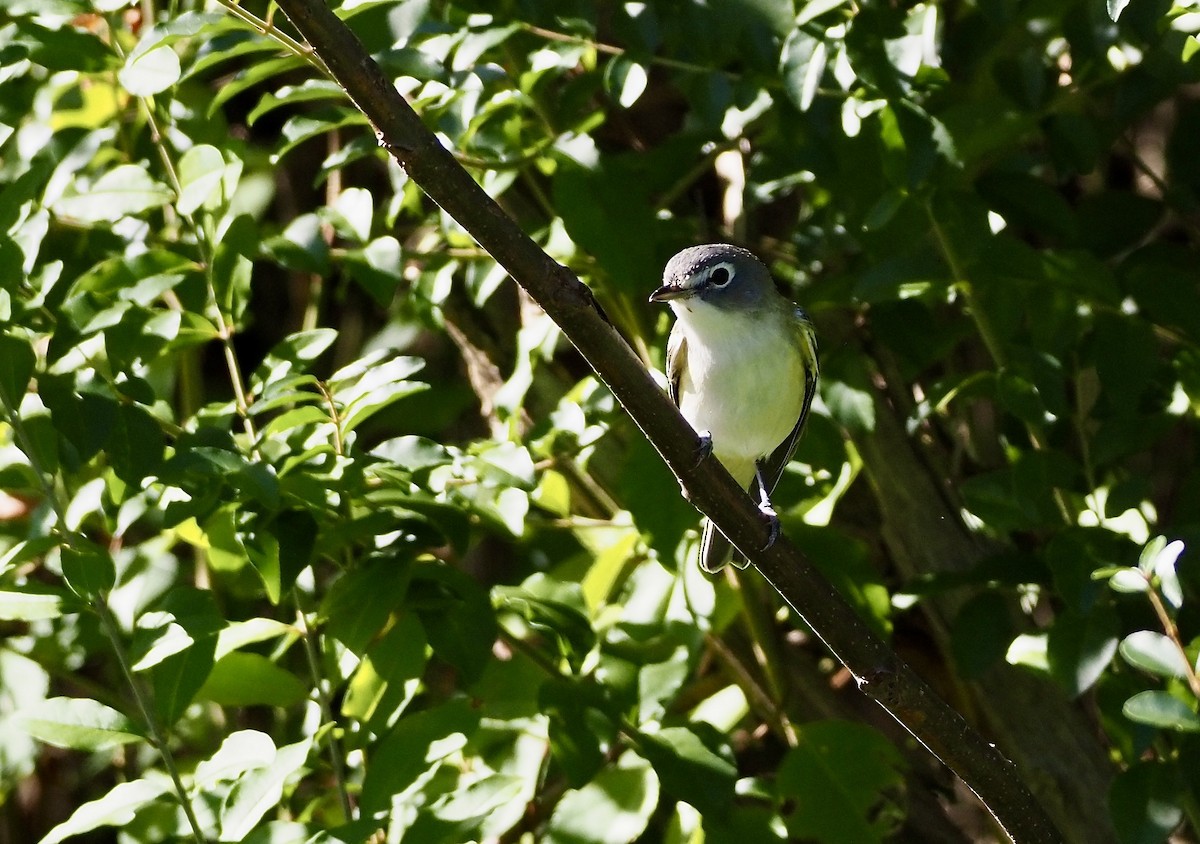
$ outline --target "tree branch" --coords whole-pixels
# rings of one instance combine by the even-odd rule
[[[695,506],[711,518],[854,675],[861,690],[885,707],[901,724],[962,778],[987,806],[1012,839],[1023,842],[1046,842],[1062,840],[1048,816],[1020,781],[1012,764],[990,745],[868,630],[847,604],[784,537],[763,552],[768,532],[754,503],[716,460],[695,461],[700,441],[597,305],[589,289],[529,239],[437,140],[368,55],[358,39],[321,0],[280,0],[279,4],[377,130],[380,139],[414,181],[508,271],[559,326],[617,398],[683,484]]]

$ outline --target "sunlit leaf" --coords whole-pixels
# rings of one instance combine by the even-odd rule
[[[84,192],[64,195],[50,207],[57,216],[86,224],[114,222],[127,215],[136,215],[163,205],[172,199],[172,193],[166,186],[152,178],[146,170],[137,165],[125,164],[117,167],[101,176]]]
[[[654,770],[647,762],[628,752],[618,765],[604,769],[587,785],[579,789],[569,790],[557,804],[551,816],[544,840],[548,842],[570,842],[585,840],[599,844],[621,844],[638,839],[645,830],[659,799],[659,782]]]
[[[47,700],[21,714],[21,725],[32,735],[42,741],[61,747],[92,751],[105,749],[142,740],[143,732],[130,719],[108,706],[86,698],[55,697]]]
[[[1187,675],[1188,665],[1186,657],[1169,637],[1154,631],[1144,630],[1134,632],[1121,641],[1119,650],[1123,658],[1133,666],[1157,675],[1169,677],[1183,677]]]
[[[118,783],[103,797],[78,806],[68,819],[54,828],[41,840],[39,844],[56,844],[69,838],[89,832],[105,826],[121,827],[129,824],[135,818],[138,811],[169,791],[169,784],[166,780],[156,781],[140,779]]]

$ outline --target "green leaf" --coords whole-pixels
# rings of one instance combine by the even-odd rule
[[[124,403],[119,406],[108,446],[108,451],[114,474],[131,485],[138,485],[143,478],[157,473],[162,463],[165,446],[165,436],[159,423],[151,414],[138,405]]]
[[[810,0],[801,6],[794,25],[799,29],[809,22],[837,8],[849,0]]]
[[[445,565],[436,564],[416,566],[408,588],[407,605],[419,613],[430,644],[437,655],[461,671],[466,682],[477,680],[490,658],[497,631],[495,614],[488,595],[478,582],[463,572]]]
[[[297,704],[308,697],[309,688],[293,674],[262,655],[233,650],[214,664],[203,685],[198,691],[199,696],[225,706],[244,706],[261,705],[287,707]]]
[[[7,332],[0,333],[0,401],[9,413],[17,412],[31,380],[36,363],[36,355],[30,342],[27,338]]]
[[[63,596],[58,594],[8,591],[0,591],[0,620],[13,621],[33,621],[57,618],[64,613]]]
[[[605,713],[608,708],[603,689],[598,683],[586,678],[549,678],[540,684],[537,691],[537,709],[549,718],[548,736],[552,755],[565,774],[567,783],[575,787],[582,787],[596,776],[605,763],[604,747],[614,739],[612,717]]]
[[[294,71],[303,66],[303,60],[291,54],[280,57],[265,57],[250,64],[247,68],[240,70],[217,89],[208,105],[209,116],[218,114],[224,103],[248,90],[256,87],[266,80],[278,75]],[[264,49],[271,52],[278,51],[278,46],[268,40],[264,42],[247,42],[240,45],[241,54],[246,54]],[[206,69],[209,64],[201,69],[201,61],[188,72],[193,73]]]
[[[218,750],[209,758],[198,764],[193,775],[193,784],[196,789],[208,789],[222,781],[238,780],[247,772],[269,766],[276,757],[276,747],[270,736],[257,730],[247,729],[236,731],[226,736]]]
[[[300,573],[310,564],[315,552],[318,526],[313,516],[306,510],[288,509],[267,520],[255,519],[251,533],[243,537],[244,546],[255,569],[262,579],[269,598],[274,605],[291,589]]]
[[[316,214],[306,214],[297,217],[291,221],[281,234],[262,241],[262,248],[269,256],[288,269],[299,272],[327,275],[330,267],[329,244],[325,241],[322,231],[322,222]]]
[[[391,558],[373,560],[345,574],[333,584],[322,603],[319,618],[328,634],[337,639],[355,654],[363,655],[368,646],[383,627],[393,610],[405,601],[409,582],[412,575],[412,566]]]
[[[651,764],[662,785],[663,790],[678,800],[685,801],[705,815],[721,815],[727,812],[733,801],[737,771],[731,752],[715,729],[707,728],[707,742],[696,732],[707,726],[698,724],[691,727],[667,727],[655,733],[639,735],[638,750]]]
[[[630,752],[626,752],[616,766],[605,768],[585,787],[567,791],[554,809],[543,839],[548,844],[573,844],[584,841],[594,844],[625,844],[638,839],[645,832],[659,799],[659,782],[652,765]]]
[[[1164,691],[1149,690],[1138,693],[1126,700],[1122,708],[1123,714],[1132,721],[1150,726],[1184,732],[1200,732],[1200,716],[1186,703]]]
[[[300,631],[295,627],[273,619],[260,617],[230,623],[219,632],[216,653],[218,659],[233,651],[254,643],[283,638],[296,638],[301,635]]]
[[[603,79],[606,92],[624,108],[629,108],[636,103],[646,89],[648,78],[647,70],[642,64],[632,61],[625,54],[613,58],[606,64]]]
[[[1184,798],[1175,766],[1158,761],[1137,762],[1128,769],[1117,774],[1110,791],[1108,801],[1113,821],[1122,844],[1138,844],[1168,841],[1184,817]]]
[[[293,374],[306,371],[318,357],[328,349],[337,338],[337,331],[329,328],[319,328],[291,334],[275,345],[256,369],[251,378],[251,383],[258,391]]]
[[[335,387],[334,398],[344,406],[342,428],[344,432],[352,431],[372,416],[400,399],[428,389],[429,384],[406,380],[424,367],[424,362],[418,358],[401,356],[367,368],[353,382]],[[331,379],[331,385],[339,380],[342,370]]]
[[[180,59],[170,45],[161,44],[144,51],[136,50],[130,53],[118,76],[120,83],[127,91],[135,96],[146,97],[152,96],[170,88],[179,80],[181,73]]]
[[[461,750],[479,727],[480,715],[465,697],[456,697],[440,705],[408,716],[400,720],[395,727],[370,753],[362,786],[361,807],[365,816],[390,807],[392,795],[402,792],[426,773],[436,768],[441,760]]]
[[[110,70],[116,62],[112,49],[98,35],[65,25],[52,29],[26,18],[16,21],[15,32],[7,37],[13,47],[20,47],[26,59],[51,71],[81,71],[87,73]]]
[[[264,94],[246,118],[248,125],[253,126],[260,117],[280,107],[322,100],[335,100],[344,101],[346,96],[345,90],[336,82],[329,79],[322,78],[307,80],[299,85],[288,85],[281,87],[273,93]]]
[[[401,270],[403,266],[401,245],[394,237],[388,235],[374,239],[363,248],[347,250],[343,258],[344,266],[349,275],[380,305],[387,305],[393,298],[402,280]]]
[[[161,648],[158,653],[149,652],[142,660],[150,660],[149,670],[154,690],[154,701],[159,718],[169,726],[178,720],[204,684],[213,666],[218,632],[225,624],[211,591],[176,585],[163,601],[161,613],[154,614],[152,622],[167,628],[162,638],[151,640]],[[190,643],[182,642],[171,626],[171,621],[181,627]]]
[[[134,216],[162,206],[172,200],[173,194],[166,186],[156,181],[141,167],[134,165],[120,165],[102,176],[84,192],[62,196],[50,206],[56,216],[87,225],[105,222],[112,223],[126,216]]]
[[[952,630],[952,648],[958,668],[964,677],[972,679],[979,678],[1004,657],[1015,635],[1009,599],[998,592],[988,591],[974,597],[964,604],[956,616]]]
[[[98,547],[92,546],[84,548],[64,547],[61,553],[60,560],[64,578],[73,591],[82,598],[88,600],[100,597],[112,589],[116,578],[115,564],[110,553]]]
[[[117,784],[104,797],[79,805],[67,820],[55,827],[41,840],[39,844],[56,844],[71,837],[89,832],[104,826],[121,827],[128,825],[134,820],[138,811],[169,791],[169,784],[164,781],[153,781],[141,779]]]
[[[190,215],[202,207],[214,207],[229,199],[232,191],[222,191],[226,178],[226,162],[220,150],[210,145],[200,144],[186,151],[178,162],[178,176],[180,184],[180,193],[175,204],[181,214]]]
[[[374,210],[374,198],[371,192],[362,188],[349,188],[339,194],[334,205],[327,210],[334,223],[345,236],[360,243],[367,243],[370,239]]]
[[[424,629],[415,614],[407,613],[402,615],[385,635],[368,650],[349,682],[342,707],[343,715],[367,722],[376,732],[381,732],[395,721],[409,704],[418,690],[427,659],[427,647]]]
[[[1107,10],[1110,18],[1113,22],[1117,22],[1130,0],[1107,0]]]
[[[903,762],[897,750],[877,731],[864,725],[839,721],[822,721],[804,725],[800,731],[798,745],[787,754],[780,766],[777,779],[778,796],[782,803],[781,811],[790,836],[795,838],[825,841],[883,841],[893,830],[894,813],[883,808],[893,801],[888,792],[901,787]]]
[[[252,771],[238,781],[226,799],[220,814],[221,839],[225,841],[241,841],[256,827],[269,810],[277,806],[282,798],[285,784],[305,765],[312,747],[312,738],[305,738],[298,742],[279,748],[269,766]]]
[[[851,432],[860,433],[868,433],[874,430],[875,422],[875,410],[873,396],[864,389],[859,389],[845,382],[837,381],[829,381],[822,386],[822,395],[833,419]]]
[[[557,638],[562,654],[578,663],[595,646],[596,634],[589,619],[581,588],[578,584],[563,582],[539,572],[528,577],[519,587],[496,587],[493,591],[497,601],[506,609],[519,614],[531,625]]]
[[[1182,591],[1175,567],[1178,559],[1185,549],[1184,542],[1177,540],[1168,543],[1164,537],[1158,536],[1146,544],[1139,558],[1139,569],[1146,577],[1153,576],[1158,578],[1161,591],[1164,597],[1173,608],[1179,609],[1183,603]]]
[[[1121,656],[1133,666],[1156,675],[1166,677],[1186,677],[1188,666],[1187,660],[1169,637],[1154,631],[1144,630],[1132,633],[1121,642],[1119,649]]]
[[[1118,626],[1115,613],[1105,608],[1099,608],[1086,615],[1071,611],[1061,614],[1049,632],[1047,651],[1051,673],[1065,688],[1072,697],[1080,695],[1096,683],[1110,663],[1118,648],[1117,632]]]
[[[811,107],[826,68],[827,51],[826,44],[798,26],[788,37],[784,44],[780,59],[786,94],[793,104],[802,111],[806,111]],[[809,3],[806,10],[811,7],[821,3]],[[835,5],[839,5],[845,0],[836,0]]]
[[[272,163],[278,165],[282,158],[307,140],[352,126],[370,126],[367,120],[360,110],[344,107],[329,107],[312,113],[293,116],[286,122],[281,132],[284,142],[272,157]]]
[[[1114,591],[1126,593],[1136,593],[1149,591],[1149,583],[1145,575],[1136,568],[1121,568],[1112,574],[1109,580],[1109,585]]]
[[[34,709],[22,711],[20,721],[29,734],[42,741],[56,746],[89,751],[102,750],[141,740],[145,737],[140,728],[124,715],[108,706],[86,698],[55,697],[40,703]]]
[[[432,814],[439,819],[454,825],[460,832],[477,827],[481,821],[493,820],[506,814],[517,816],[511,820],[498,826],[500,831],[507,831],[524,811],[518,808],[524,806],[530,796],[527,780],[523,777],[504,774],[493,774],[456,790],[437,802],[431,809]],[[483,836],[481,840],[496,840]]]

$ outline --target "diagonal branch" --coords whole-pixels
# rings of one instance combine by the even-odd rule
[[[635,421],[685,487],[694,505],[711,518],[854,675],[862,691],[878,702],[952,770],[980,797],[1012,839],[1024,842],[1049,842],[1062,840],[1050,819],[1018,778],[1012,764],[976,732],[860,621],[854,612],[786,538],[762,552],[768,533],[755,504],[716,460],[694,461],[700,441],[602,312],[588,289],[567,269],[546,255],[476,183],[429,130],[372,60],[354,34],[321,0],[279,0],[280,6],[376,128],[381,141],[412,179],[479,242],[557,323]]]

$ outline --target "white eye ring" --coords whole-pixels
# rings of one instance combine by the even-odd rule
[[[722,288],[726,286],[733,280],[735,272],[731,263],[723,262],[715,265],[709,272],[708,277],[709,283],[718,288]]]

